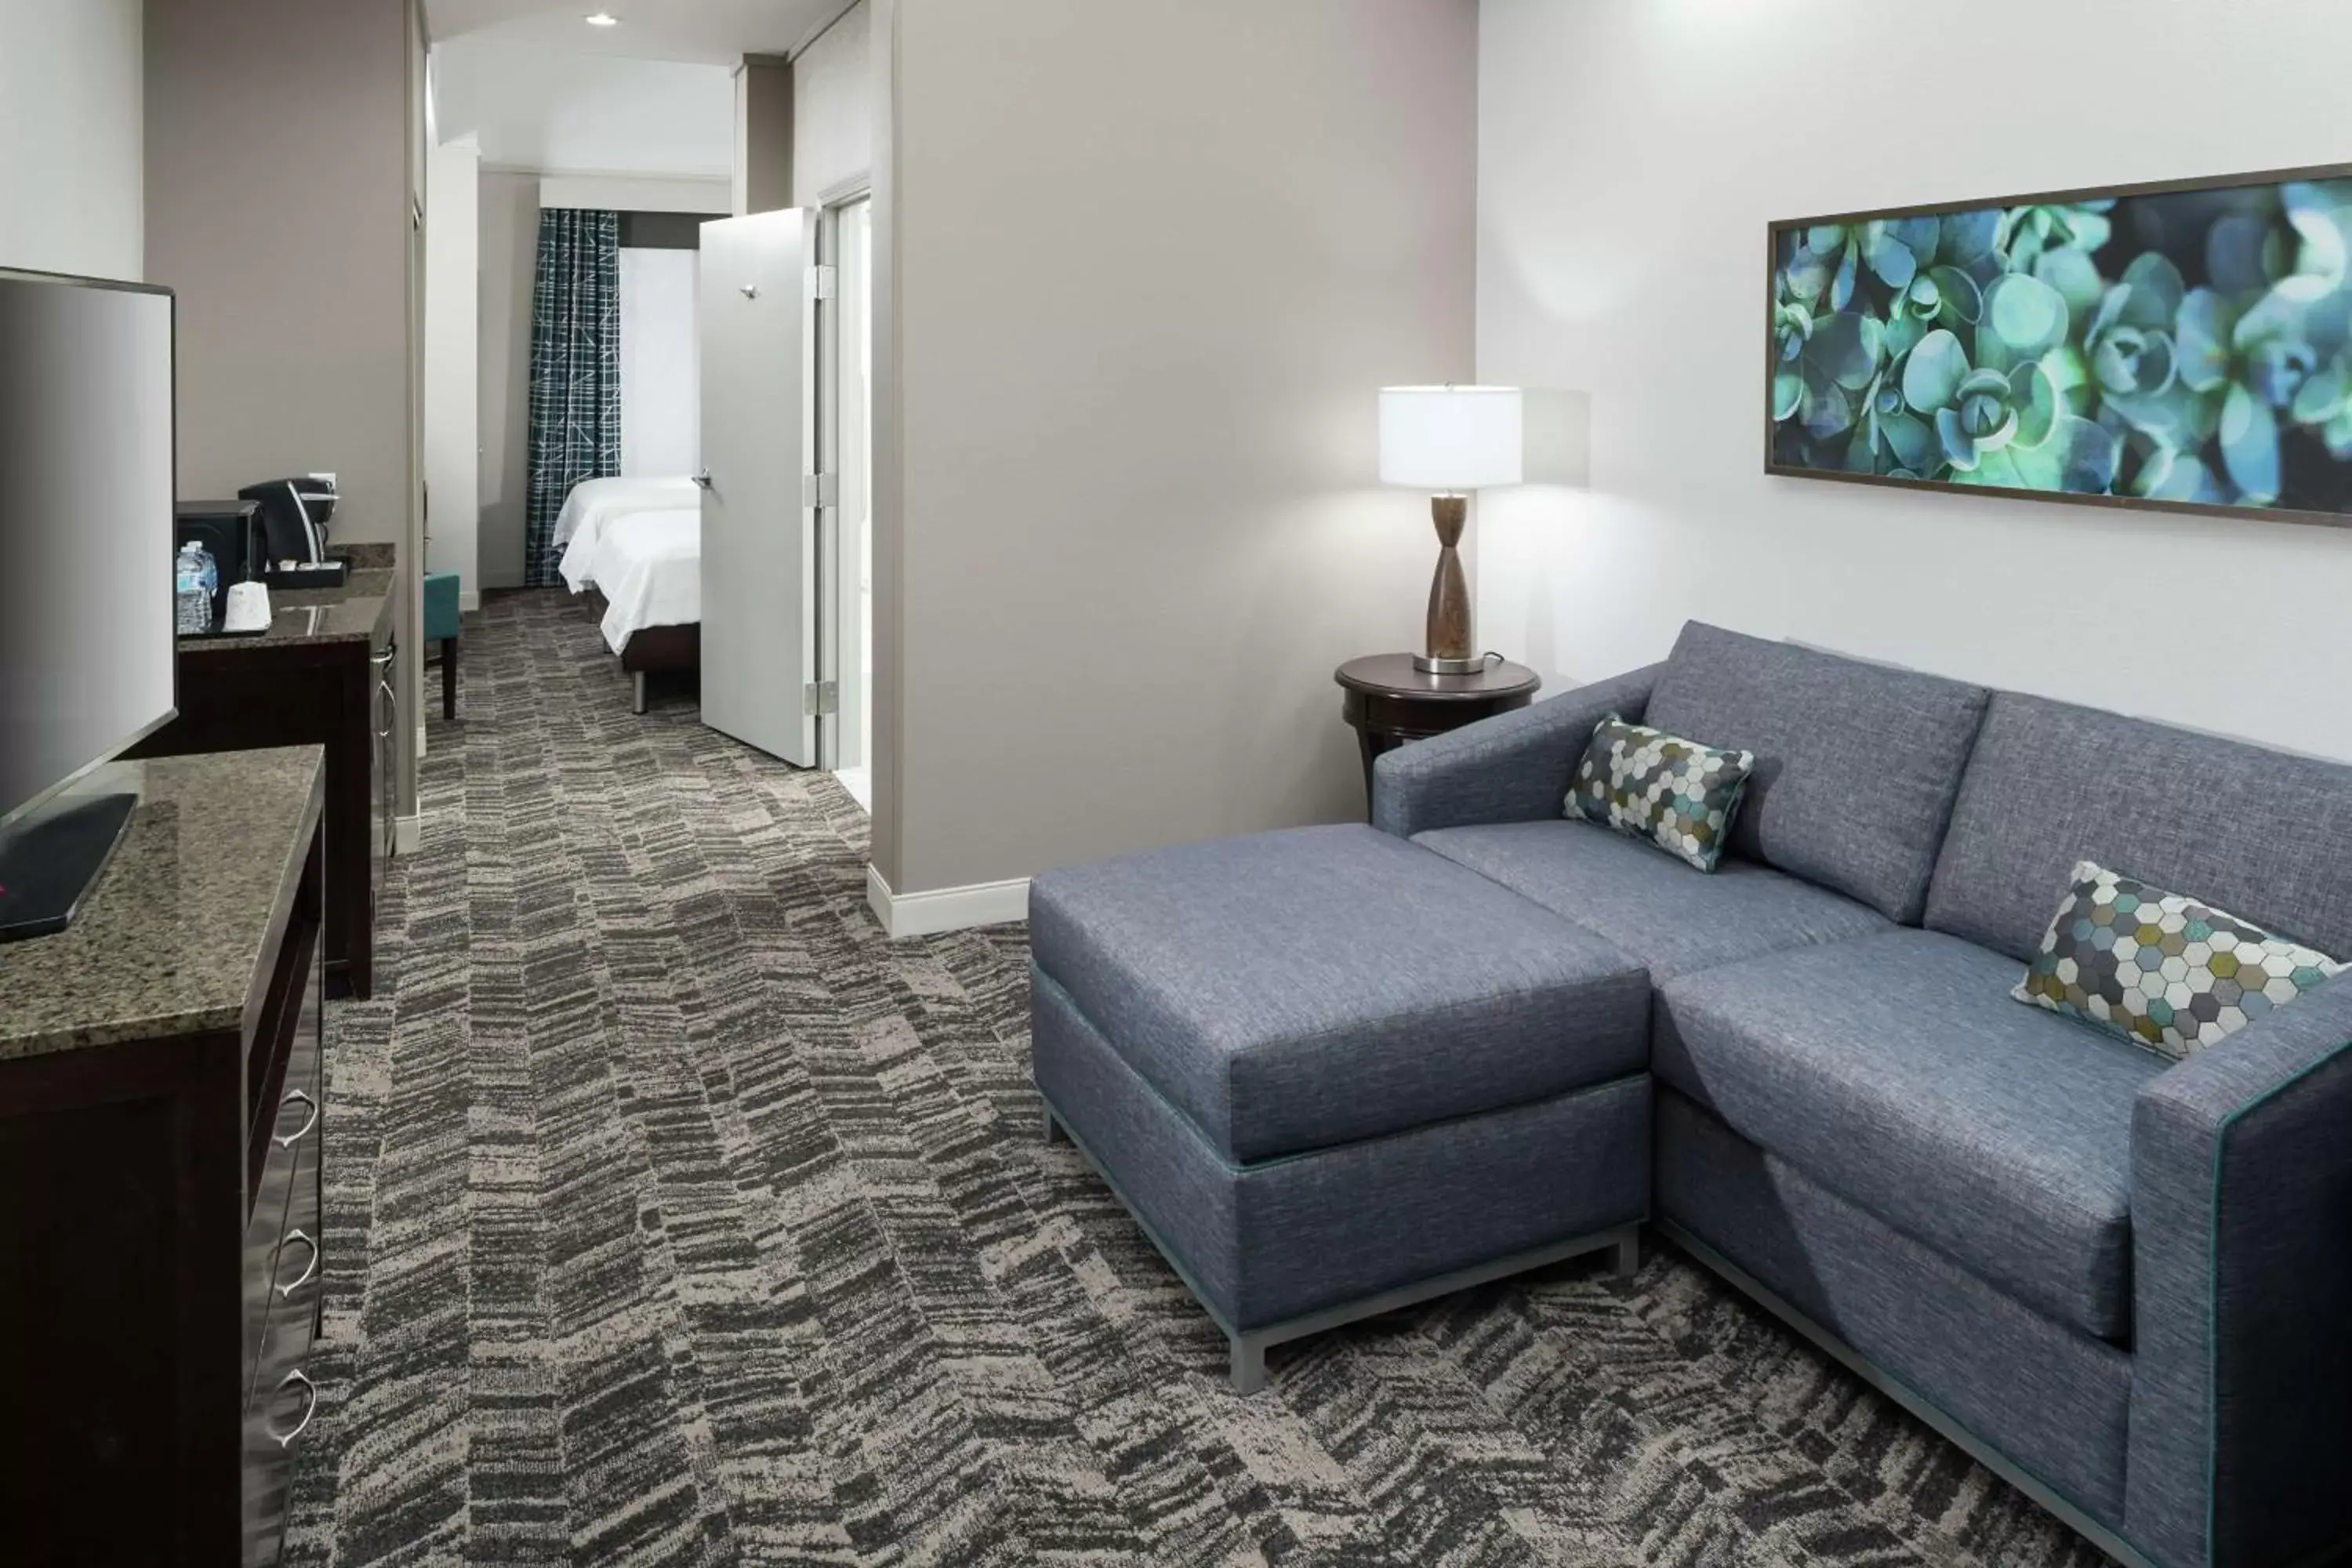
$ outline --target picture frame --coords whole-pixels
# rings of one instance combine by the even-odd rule
[[[1771,221],[1767,225],[1764,445],[1767,475],[2127,509],[2352,527],[2352,163],[1962,200]]]

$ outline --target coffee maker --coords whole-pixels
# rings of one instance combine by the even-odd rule
[[[327,525],[334,512],[337,497],[336,479],[331,474],[312,474],[265,481],[241,489],[239,498],[258,503],[266,563],[275,571],[289,561],[299,567],[317,567],[326,564]]]

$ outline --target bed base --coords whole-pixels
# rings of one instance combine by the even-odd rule
[[[632,711],[642,716],[646,710],[646,677],[651,674],[688,671],[699,669],[700,627],[698,624],[644,627],[632,634],[625,649],[617,656],[623,669],[633,677]],[[600,621],[609,606],[600,591],[592,586],[586,593]]]

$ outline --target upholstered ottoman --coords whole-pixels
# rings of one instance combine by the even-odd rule
[[[1275,832],[1059,869],[1035,879],[1031,895],[1034,1070],[1050,1137],[1068,1133],[1231,1340],[1233,1386],[1245,1394],[1263,1385],[1265,1347],[1466,1286],[1605,1247],[1630,1270],[1649,1194],[1648,981],[1643,968],[1598,938],[1437,855],[1363,826]]]

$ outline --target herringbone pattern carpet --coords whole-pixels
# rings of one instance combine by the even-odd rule
[[[1026,1079],[1024,945],[1017,928],[889,945],[863,910],[863,816],[827,777],[793,773],[715,736],[677,696],[638,720],[585,612],[551,593],[493,600],[468,631],[461,722],[436,726],[424,773],[424,844],[388,884],[386,984],[373,1002],[331,1008],[327,1342],[315,1361],[324,1403],[300,1464],[289,1553],[296,1563],[1454,1564],[2091,1563],[2095,1556],[2038,1510],[1668,1250],[1623,1284],[1580,1262],[1277,1352],[1272,1389],[1246,1402],[1225,1392],[1223,1342],[1067,1145],[1044,1146]]]

